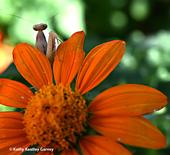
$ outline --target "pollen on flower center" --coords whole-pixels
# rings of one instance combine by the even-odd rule
[[[81,95],[75,92],[73,92],[68,88],[61,85],[50,85],[42,88],[33,96],[28,104],[27,108],[25,112],[24,117],[25,130],[28,138],[32,144],[37,144],[44,147],[53,147],[58,150],[69,149],[70,145],[76,141],[75,134],[78,135],[83,129],[83,125],[86,120],[86,108],[85,101]]]

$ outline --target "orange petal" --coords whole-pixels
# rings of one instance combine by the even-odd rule
[[[132,116],[137,115],[141,115],[153,112],[154,111],[160,109],[166,105],[168,101],[167,102],[167,98],[164,94],[157,90],[143,85],[129,84],[124,84],[126,85],[122,85],[114,87],[113,87],[103,92],[96,97],[92,102],[89,107],[89,110],[93,112],[95,116],[107,116],[109,117],[117,115],[127,115]]]
[[[12,62],[13,61],[12,56],[13,47],[9,45],[4,44],[6,43],[1,43],[1,38],[0,41],[0,74],[6,70],[7,68]]]
[[[23,119],[23,114],[19,112],[0,112],[0,118],[11,118],[21,120]]]
[[[154,126],[147,120],[141,117],[95,117],[94,115],[90,121],[90,126],[96,130],[104,135],[108,136],[122,143],[128,144],[130,145],[142,147],[149,148],[157,149],[162,148],[166,146],[166,140],[162,133]]]
[[[12,129],[0,129],[0,133],[1,137],[0,136],[0,141],[1,143],[1,139],[7,139],[8,137],[8,139],[16,137],[23,137],[21,136],[25,137],[26,135],[26,134],[23,129],[24,128],[20,129],[16,129],[10,128]]]
[[[82,94],[86,93],[87,92],[96,86],[107,77],[118,64],[120,61],[124,53],[125,49],[125,43],[122,41],[118,40],[114,40],[100,45],[92,49],[85,59],[83,63],[77,78],[76,85],[77,90]]]
[[[56,82],[57,83],[61,83],[64,85],[69,85],[72,81],[77,73],[84,58],[83,43],[84,45],[84,33],[82,30],[81,32],[77,32],[72,35],[68,40],[63,43],[58,47],[54,62],[54,67],[53,65],[54,71],[54,75]]]
[[[62,152],[60,155],[79,155],[79,153],[74,149],[70,149],[72,150],[67,150]]]
[[[7,79],[0,79],[0,104],[2,104],[8,106],[19,108],[25,108],[30,98],[33,94],[29,88],[23,84],[19,82]]]
[[[14,62],[18,70],[25,79],[31,84],[37,88],[41,88],[43,85],[47,85],[52,83],[52,72],[50,64],[48,58],[44,55],[37,49],[32,47],[31,45],[24,43],[20,44],[18,44],[14,49],[13,54]]]
[[[131,155],[131,153],[121,145],[110,139],[103,136],[88,136],[84,137],[84,138],[80,140],[80,147],[83,153],[83,155]]]
[[[21,137],[13,138],[6,139],[2,141],[0,141],[0,154],[4,154],[5,155],[9,154],[10,155],[15,154],[16,150],[15,152],[15,149],[20,148],[24,149],[25,148],[29,146],[30,144],[28,140],[27,140],[25,136]],[[22,151],[18,151],[18,154],[21,154]]]
[[[3,154],[8,155],[21,155],[23,153],[19,151],[8,151],[10,150],[3,152]],[[0,153],[1,153],[1,152],[0,151]]]
[[[18,112],[0,112],[0,136],[1,134],[0,138],[0,142],[5,141],[6,141],[6,139],[14,138],[19,137],[26,136],[26,134],[24,130],[23,119],[23,115]]]
[[[0,129],[23,129],[24,127],[22,121],[23,120],[19,120],[14,118],[0,118]]]
[[[0,154],[11,155],[21,154],[21,152],[20,151],[16,151],[12,149],[19,148],[24,148],[29,146],[30,144],[26,137],[26,135],[23,129],[24,129],[23,120],[23,114],[18,112],[0,112],[0,148]],[[12,150],[8,150],[11,148]]]

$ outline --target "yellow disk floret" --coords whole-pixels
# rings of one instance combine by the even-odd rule
[[[70,88],[64,86],[60,84],[61,85],[53,85],[45,86],[36,93],[31,99],[26,109],[24,116],[25,131],[26,131],[28,138],[32,144],[37,144],[44,147],[53,147],[59,150],[68,149],[71,144],[75,142],[76,139],[74,134],[79,135],[83,130],[83,125],[86,120],[86,108],[85,101],[81,95],[75,92],[71,92]]]

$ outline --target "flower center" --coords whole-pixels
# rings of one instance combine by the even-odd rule
[[[83,130],[83,125],[86,120],[86,113],[87,109],[86,106],[85,101],[81,95],[75,92],[72,92],[69,87],[65,87],[61,85],[52,85],[46,86],[39,90],[31,99],[26,109],[24,116],[25,131],[26,131],[28,138],[32,144],[37,144],[44,147],[53,147],[58,150],[70,149],[68,148],[77,141],[75,135],[79,135]]]

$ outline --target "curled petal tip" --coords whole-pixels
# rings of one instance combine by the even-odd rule
[[[73,35],[78,34],[85,35],[85,33],[82,29],[82,31],[78,31],[72,34]]]
[[[126,46],[126,42],[123,40],[118,40],[118,42],[120,45],[121,46],[125,47]]]
[[[76,32],[80,33],[86,33],[82,30]]]
[[[126,42],[122,40],[123,41],[121,41],[124,46],[126,45]]]

